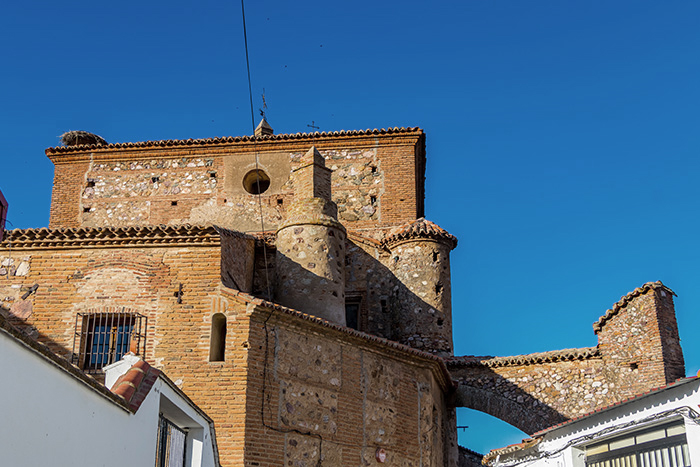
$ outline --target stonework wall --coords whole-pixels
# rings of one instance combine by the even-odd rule
[[[436,378],[434,365],[428,365],[420,358],[406,358],[337,332],[316,327],[306,329],[279,312],[262,312],[260,317],[253,316],[250,339],[263,345],[250,362],[252,380],[247,395],[250,412],[264,414],[264,424],[259,417],[249,417],[247,425],[246,465],[277,465],[316,466],[320,456],[324,465],[365,466],[381,465],[374,457],[380,448],[386,455],[386,465],[419,466],[456,465],[456,446],[449,446],[443,419],[448,412],[442,384]],[[260,382],[265,374],[267,378],[264,388]],[[451,454],[453,459],[450,465],[447,460]],[[265,401],[264,411],[260,401]]]
[[[224,144],[194,145],[184,141],[166,148],[148,145],[132,145],[128,148],[99,148],[88,152],[66,148],[48,149],[47,153],[55,164],[55,174],[50,227],[151,225],[155,224],[212,223],[240,231],[261,231],[260,204],[257,196],[246,192],[243,186],[243,176],[257,167],[270,176],[270,188],[261,195],[265,230],[273,230],[278,227],[294,194],[294,187],[289,177],[290,171],[298,167],[301,158],[314,144],[326,159],[326,166],[333,171],[332,180],[333,200],[339,205],[339,219],[360,229],[394,225],[412,220],[422,214],[424,161],[422,163],[424,138],[420,129],[391,134],[365,135],[343,138],[324,136],[297,137],[282,141],[262,141],[253,146],[250,141],[230,142]]]
[[[453,353],[452,332],[451,285],[449,256],[450,248],[442,243],[422,239],[392,246],[390,268],[402,286],[396,288],[392,298],[396,309],[395,330],[393,334],[394,339],[407,345],[449,357]]]
[[[480,410],[504,420],[530,434],[565,420],[577,417],[669,383],[685,375],[673,309],[672,292],[659,283],[649,283],[627,295],[596,324],[599,342],[596,348],[566,350],[514,357],[485,358],[469,357],[454,358],[449,361],[450,370],[460,385],[457,400],[458,405]],[[665,323],[663,329],[658,328],[660,323]],[[664,351],[670,356],[664,360]]]

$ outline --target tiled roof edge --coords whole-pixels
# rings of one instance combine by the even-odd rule
[[[445,359],[439,356],[410,347],[400,343],[366,333],[350,328],[338,325],[312,315],[249,295],[249,294],[232,289],[222,287],[221,290],[228,295],[245,303],[249,303],[273,310],[279,311],[285,314],[295,316],[307,321],[313,322],[322,326],[362,339],[366,341],[386,346],[404,353],[408,353],[438,363],[445,379],[448,390],[456,385],[455,384],[445,363]]]
[[[107,388],[92,377],[83,372],[80,368],[67,360],[51,351],[48,346],[27,336],[14,326],[0,312],[0,331],[7,334],[30,350],[37,354],[59,369],[67,373],[72,377],[118,406],[125,410],[129,410],[128,404],[121,398],[111,392]]]
[[[448,367],[472,367],[477,366],[494,367],[517,366],[578,360],[584,360],[601,357],[598,347],[590,347],[586,348],[567,349],[522,355],[503,357],[479,356],[464,356],[444,358]]]
[[[624,296],[617,302],[613,306],[612,308],[607,310],[605,314],[596,321],[593,325],[595,334],[599,333],[604,325],[622,309],[626,307],[629,302],[640,295],[646,293],[650,290],[655,290],[660,289],[673,295],[676,295],[671,289],[667,287],[660,281],[648,282],[641,286],[636,288]]]
[[[528,438],[519,443],[510,445],[503,448],[491,450],[490,452],[483,457],[482,462],[483,465],[488,465],[494,459],[500,455],[508,454],[522,450],[525,450],[535,446],[540,443],[541,439]]]
[[[159,245],[163,244],[216,245],[220,244],[220,235],[213,226],[177,225],[134,226],[122,227],[91,227],[50,229],[45,227],[36,229],[18,229],[6,231],[3,240],[0,244],[0,248],[26,248],[49,247],[71,247],[76,246],[85,247],[96,246],[105,247],[127,245]]]
[[[690,376],[692,377],[681,378],[673,382],[666,385],[649,389],[642,393],[627,398],[609,405],[600,408],[544,429],[537,432],[532,435],[534,437],[542,437],[544,434],[572,423],[604,412],[615,408],[626,403],[640,400],[644,398],[664,391],[675,387],[690,383],[699,379],[699,376]]]
[[[393,229],[392,229],[381,242],[382,247],[390,248],[394,245],[408,240],[420,238],[426,238],[447,243],[451,249],[455,248],[458,242],[456,237],[452,235],[436,224],[424,218],[420,218]]]
[[[323,132],[299,132],[295,133],[260,136],[241,136],[217,137],[198,139],[174,140],[165,140],[119,143],[112,143],[105,145],[95,145],[61,146],[46,148],[47,155],[109,149],[124,149],[154,147],[204,146],[202,145],[225,144],[247,142],[283,141],[310,138],[344,137],[363,136],[375,136],[414,133],[424,133],[419,127],[394,127],[389,128],[358,130],[346,130]]]

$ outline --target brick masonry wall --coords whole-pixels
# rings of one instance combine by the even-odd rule
[[[51,249],[12,251],[12,256],[28,264],[26,274],[0,277],[0,311],[10,316],[13,323],[51,347],[57,354],[71,358],[77,312],[137,312],[148,318],[145,358],[162,370],[203,409],[215,420],[220,453],[226,465],[242,465],[243,455],[248,328],[246,321],[245,306],[218,297],[220,285],[219,246],[181,246],[175,245],[170,247],[143,247],[63,249]],[[228,319],[225,362],[209,362],[211,318],[214,313],[224,313]],[[178,304],[174,294],[183,283],[183,304]],[[37,292],[24,299],[20,298],[34,284],[38,284]],[[0,250],[0,258],[7,260],[8,250]]]
[[[439,466],[448,465],[448,456],[453,455],[452,466],[456,460],[456,445],[450,447],[444,419],[448,413],[443,389],[433,373],[437,365],[386,350],[344,333],[318,326],[305,326],[303,322],[281,313],[262,310],[252,316],[250,338],[252,342],[249,365],[247,437],[245,466],[280,465],[315,466],[321,455],[324,465],[367,466],[381,465],[375,458],[378,449],[383,449],[387,455],[386,465],[418,466],[423,465]]]
[[[263,218],[266,229],[273,230],[279,225],[294,194],[289,174],[312,145],[316,146],[326,159],[326,166],[332,170],[333,200],[339,205],[339,220],[359,230],[404,223],[422,215],[424,166],[423,156],[424,133],[419,130],[401,134],[342,137],[312,137],[277,141],[243,142],[194,146],[95,149],[90,152],[64,150],[59,153],[47,152],[55,165],[55,174],[50,227],[115,226],[193,223],[216,223],[228,228],[243,231],[259,231],[261,226],[258,197],[243,190],[242,178],[255,166],[255,154],[258,153],[259,168],[271,176],[270,189],[262,195]]]

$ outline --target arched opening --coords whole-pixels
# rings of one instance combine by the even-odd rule
[[[214,362],[221,361],[225,361],[226,329],[227,331],[226,316],[221,313],[215,313],[212,318],[212,323],[210,343],[210,361]]]
[[[495,417],[479,411],[462,407],[457,407],[457,426],[462,428],[458,428],[458,443],[460,446],[484,455],[493,449],[498,449],[512,444],[519,443],[524,439],[529,437],[529,435],[515,427]]]
[[[243,187],[248,193],[256,195],[261,194],[267,191],[270,185],[270,178],[262,169],[255,169],[248,172],[243,179]]]

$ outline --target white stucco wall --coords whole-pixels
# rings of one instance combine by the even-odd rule
[[[191,407],[160,377],[135,415],[132,414],[52,363],[8,334],[0,332],[0,465],[33,467],[44,465],[69,466],[135,466],[154,467],[159,412],[164,396],[187,417],[203,426],[199,431],[193,430],[190,446],[202,453],[203,462],[193,462],[194,466],[214,466],[214,456],[207,421]]]

